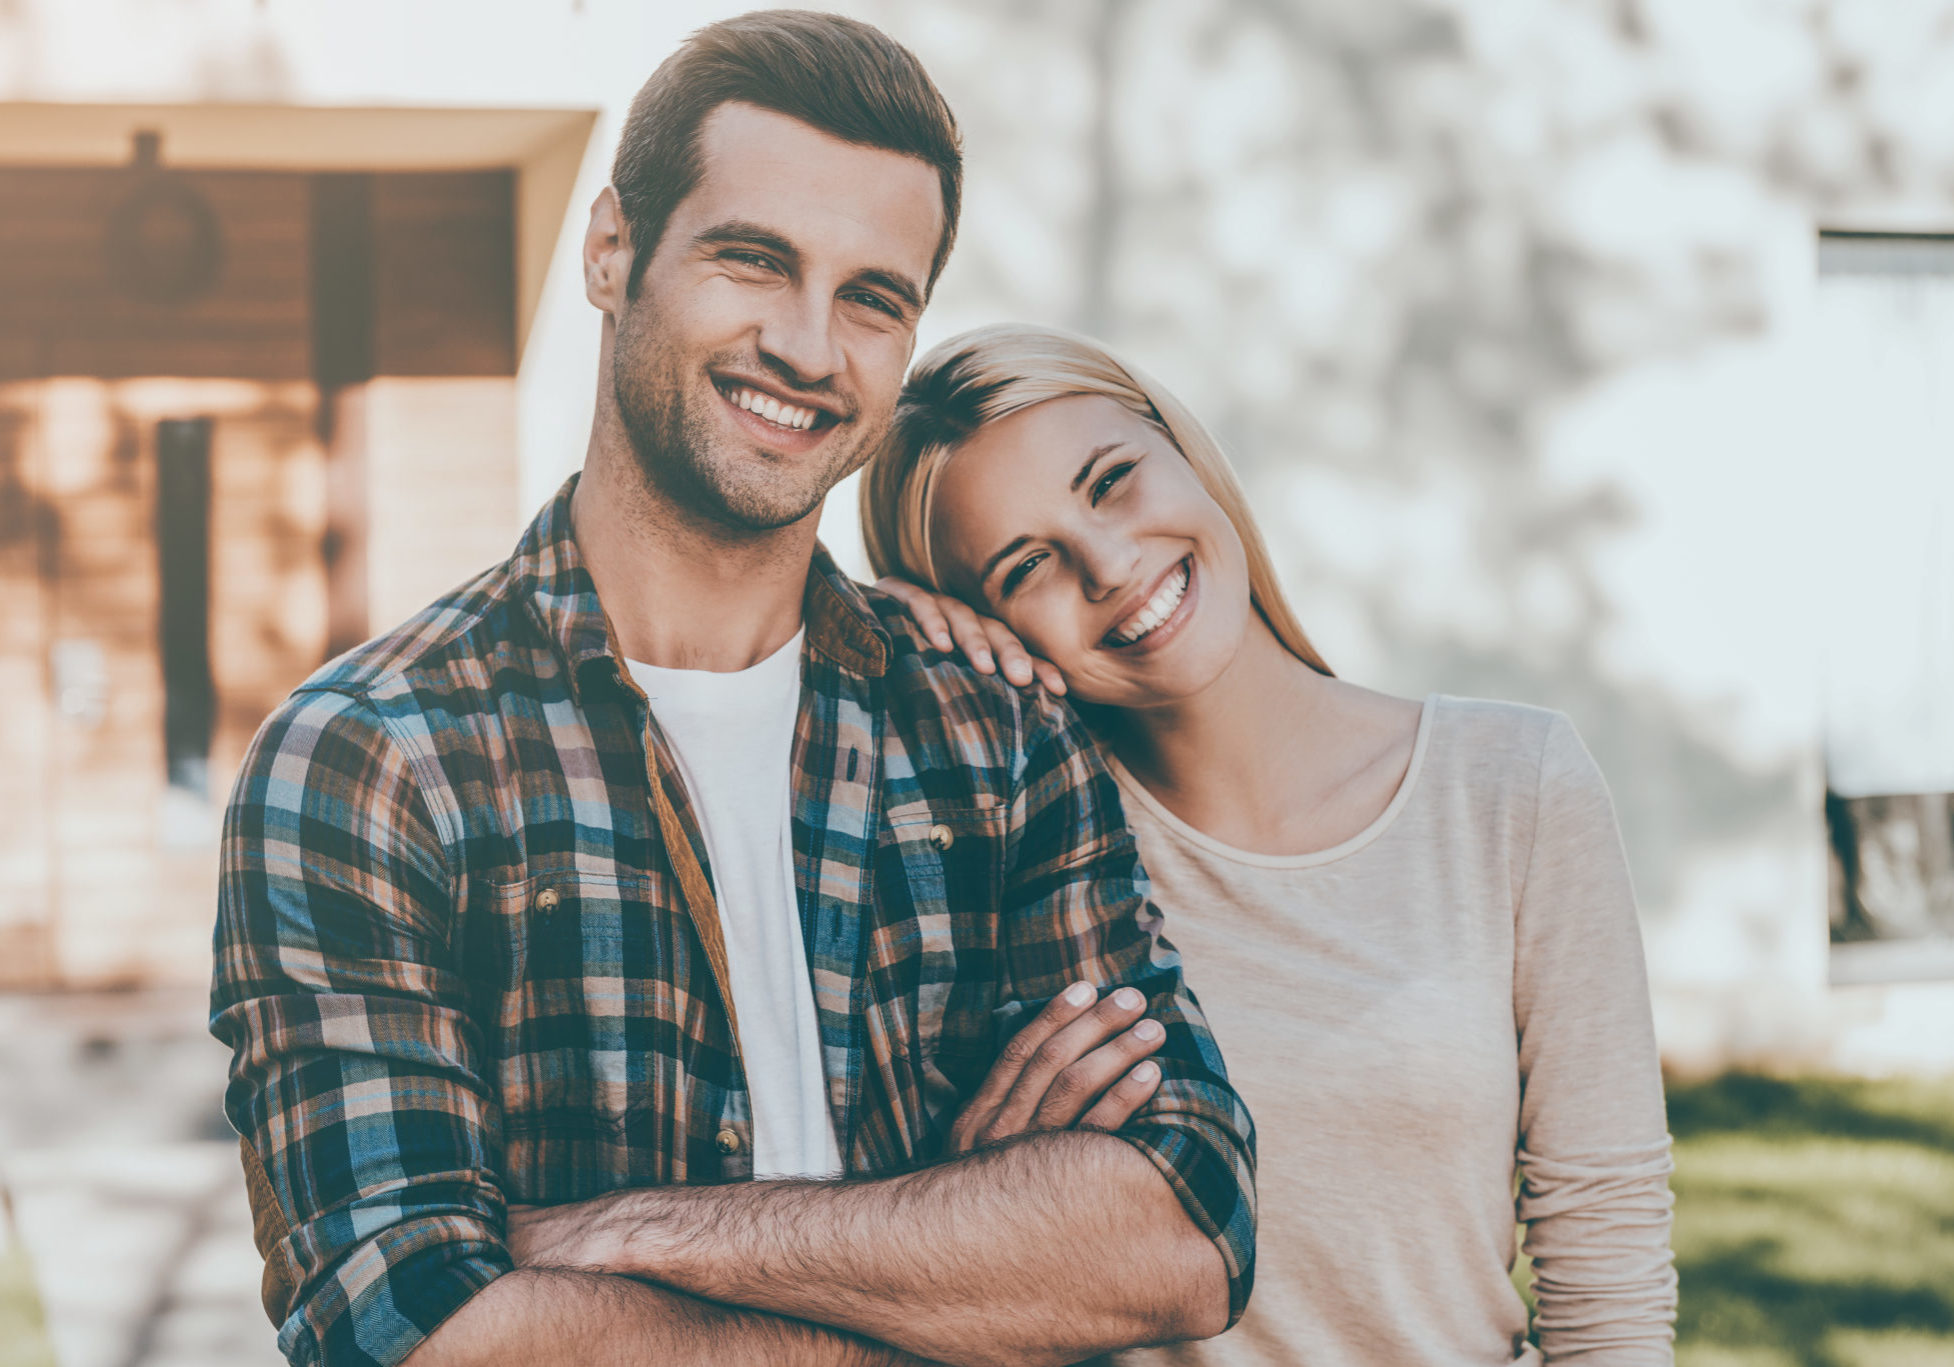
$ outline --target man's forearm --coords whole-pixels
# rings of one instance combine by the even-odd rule
[[[407,1359],[407,1367],[670,1367],[928,1367],[917,1358],[848,1333],[764,1312],[711,1304],[678,1291],[608,1274],[521,1268],[491,1282],[434,1331]]]
[[[1226,1323],[1229,1288],[1220,1254],[1188,1218],[1170,1187],[1148,1160],[1124,1142],[1105,1134],[1050,1132],[897,1177],[852,1183],[775,1182],[620,1191],[567,1210],[550,1221],[560,1236],[573,1230],[577,1257],[605,1270],[652,1279],[709,1300],[837,1326],[938,1361],[961,1364],[1066,1363],[1117,1347],[1216,1334]]]

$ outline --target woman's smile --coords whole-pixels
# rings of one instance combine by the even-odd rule
[[[1194,591],[1194,555],[1190,553],[1173,565],[1155,582],[1155,586],[1142,602],[1119,618],[1114,628],[1102,637],[1101,646],[1131,654],[1145,654],[1162,648],[1176,636],[1194,612],[1198,595]]]

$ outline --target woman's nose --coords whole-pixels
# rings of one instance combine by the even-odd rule
[[[1139,557],[1137,547],[1122,538],[1099,538],[1083,544],[1080,549],[1080,571],[1084,593],[1090,601],[1099,602],[1115,594],[1130,584],[1137,567]]]

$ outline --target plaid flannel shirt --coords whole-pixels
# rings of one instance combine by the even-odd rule
[[[537,517],[512,557],[384,636],[325,666],[268,719],[251,748],[226,813],[211,1028],[234,1052],[226,1112],[240,1133],[271,1315],[293,1364],[393,1364],[512,1262],[503,1243],[506,1203],[570,1203],[621,1187],[750,1179],[751,1118],[705,844],[666,744],[626,669],[570,532],[571,481]],[[1158,1095],[1119,1135],[1153,1161],[1226,1261],[1234,1318],[1250,1293],[1254,1245],[1253,1130],[1151,904],[1113,785],[1070,711],[933,654],[897,605],[850,582],[820,553],[807,582],[802,699],[794,746],[792,834],[799,903],[832,1116],[849,1175],[888,1173],[940,1158],[949,1125],[1011,1031],[1073,980],[1139,987],[1167,1030]]]

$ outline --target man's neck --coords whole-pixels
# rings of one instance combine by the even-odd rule
[[[594,439],[572,501],[573,534],[625,658],[663,667],[728,672],[749,667],[775,653],[801,627],[803,598],[816,540],[818,510],[794,525],[764,533],[741,533],[690,514],[647,486],[631,452]]]

